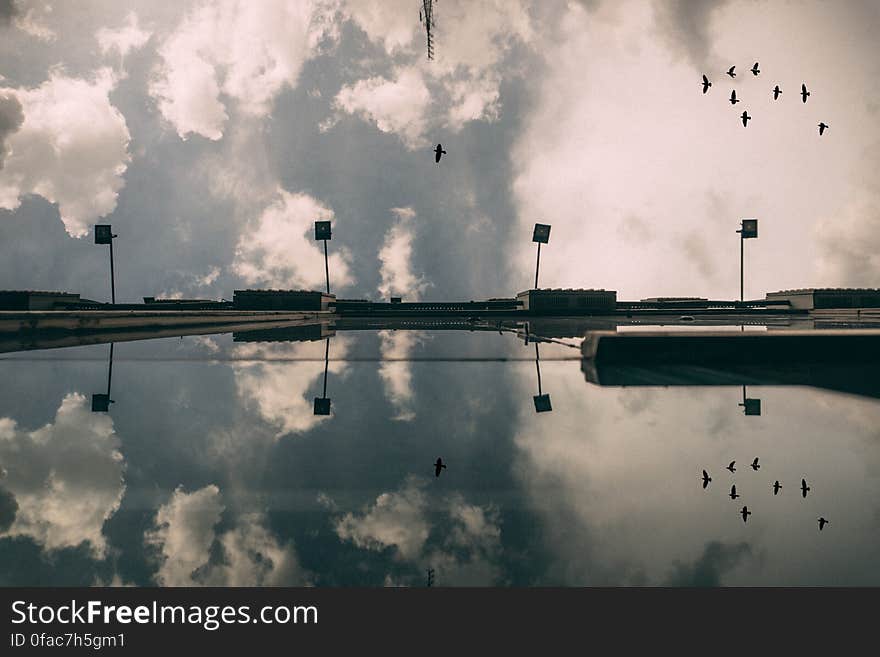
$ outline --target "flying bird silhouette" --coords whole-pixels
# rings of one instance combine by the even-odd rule
[[[735,65],[729,68],[726,74],[732,78],[736,77],[736,73],[734,72],[735,66]]]
[[[438,457],[435,463],[435,477],[439,477],[442,469],[448,467],[442,462],[442,458]]]
[[[733,485],[729,494],[730,498],[734,500],[741,496],[737,494],[735,485]]]
[[[823,122],[818,123],[819,133],[820,137],[824,132],[824,130],[828,128],[829,126]]]
[[[759,459],[760,458],[756,457],[755,458],[751,464],[752,469],[756,471],[760,468],[759,462],[758,464]]]
[[[820,531],[823,530],[824,526],[830,522],[823,517],[819,517],[821,518],[818,518],[819,528]]]
[[[779,95],[783,92],[782,91],[778,85],[776,85],[773,90],[773,96],[774,100],[778,100]]]
[[[747,123],[752,117],[749,116],[746,111],[744,111],[741,116],[742,122],[745,128],[746,126],[747,128]]]
[[[808,485],[807,487],[807,482],[803,478],[801,487],[802,493],[803,498],[806,498],[807,494],[807,492],[812,489]]]
[[[776,480],[773,485],[774,495],[777,495],[780,489],[781,489],[781,485],[778,480]]]
[[[802,97],[802,102],[805,103],[807,102],[807,97],[811,95],[809,91],[807,89],[806,85],[802,83],[802,89],[801,93]]]
[[[757,76],[760,72],[759,68],[759,64],[760,63],[756,62],[755,63],[751,69],[750,69],[754,76]]]
[[[736,98],[736,95],[735,90],[732,90],[731,95],[729,101],[730,99],[731,104],[735,105],[738,102],[740,102],[740,100]]]
[[[747,517],[753,513],[748,510],[747,506],[744,506],[740,512],[743,518],[743,522],[747,522]]]
[[[442,145],[438,143],[434,150],[435,154],[435,162],[439,164],[440,160],[443,155],[447,153],[446,151],[442,149]]]
[[[712,84],[708,79],[705,73],[702,77],[703,81],[702,83],[703,89],[703,94],[707,93],[708,89],[712,86]]]
[[[705,490],[711,480],[711,478],[705,470],[702,471],[703,476],[702,481],[702,486]]]
[[[736,471],[735,464],[735,460],[730,462],[728,466],[726,466],[726,470],[727,468],[730,472],[734,472]]]

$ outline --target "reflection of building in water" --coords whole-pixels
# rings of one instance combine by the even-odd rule
[[[335,330],[329,326],[329,322],[316,322],[311,324],[268,329],[259,329],[233,332],[233,342],[287,342],[316,341],[335,336]]]
[[[108,412],[110,404],[115,402],[110,398],[112,377],[113,359],[114,345],[112,342],[110,346],[108,367],[107,388],[106,394],[102,393],[96,393],[92,395],[91,408],[91,412]]]

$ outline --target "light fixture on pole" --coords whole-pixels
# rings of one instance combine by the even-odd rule
[[[314,405],[313,414],[325,416],[330,415],[331,403],[331,399],[326,397],[327,387],[327,379],[329,356],[329,347],[330,339],[329,336],[326,340],[325,350],[323,386],[323,390],[322,397],[314,398]]]
[[[536,363],[538,386],[538,395],[532,397],[533,399],[536,413],[547,412],[552,411],[550,396],[551,395],[542,393],[541,378],[539,359],[540,361],[538,343],[536,340],[535,344],[536,356]]]
[[[744,413],[747,416],[761,416],[761,400],[756,398],[747,398],[746,386],[743,384],[743,402],[739,406],[743,407]]]
[[[102,393],[96,393],[92,395],[91,408],[91,412],[108,412],[110,404],[115,402],[110,397],[112,375],[113,359],[114,343],[110,343],[109,361],[108,370],[107,390],[106,394]]]
[[[744,301],[744,240],[758,237],[758,219],[743,219],[741,222],[741,228],[735,232],[740,233],[741,241],[741,260],[740,265],[741,301]]]
[[[551,226],[546,224],[536,223],[534,228],[532,241],[538,243],[537,250],[536,275],[535,278],[535,289],[538,289],[538,277],[540,261],[540,252],[542,243],[548,243],[550,234]]]
[[[324,246],[326,285],[326,290],[328,295],[330,294],[329,275],[328,253],[327,241],[331,239],[331,221],[315,221],[314,230],[315,228],[315,240],[324,242]]]
[[[118,237],[112,231],[111,225],[95,225],[95,244],[107,244],[110,248],[111,293],[111,302],[115,305],[115,279],[114,270],[113,247],[113,238]]]

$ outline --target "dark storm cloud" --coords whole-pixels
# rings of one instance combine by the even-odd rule
[[[0,0],[0,26],[5,26],[10,24],[13,18],[17,13],[17,9],[14,0]]]
[[[0,533],[9,529],[14,521],[18,510],[18,504],[13,494],[4,488],[0,487]]]
[[[708,542],[700,558],[690,564],[676,563],[674,570],[667,583],[676,586],[715,587],[721,585],[721,577],[727,572],[734,568],[746,557],[751,556],[752,552],[750,545],[744,542],[733,545],[727,545],[718,541]]]
[[[5,141],[8,136],[16,131],[23,124],[24,117],[21,104],[15,96],[11,95],[0,95],[0,169],[2,169],[6,151]]]
[[[672,48],[688,58],[693,65],[699,68],[706,64],[709,57],[711,48],[710,29],[712,17],[716,10],[727,4],[729,0],[664,0],[656,2],[654,8],[658,26]]]

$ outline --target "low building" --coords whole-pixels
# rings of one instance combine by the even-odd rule
[[[50,291],[18,290],[0,290],[0,310],[61,310],[66,309],[68,304],[77,304],[80,300],[80,294]]]
[[[294,290],[234,290],[233,307],[237,310],[292,310],[313,311],[328,310],[331,303],[335,303],[335,295],[316,291]]]
[[[858,288],[807,288],[767,293],[766,298],[767,302],[788,302],[793,309],[811,310],[818,309],[843,309],[880,308],[880,289]]]
[[[517,300],[521,302],[523,311],[535,314],[579,314],[603,312],[614,312],[616,308],[616,291],[585,289],[533,289],[517,293]]]

